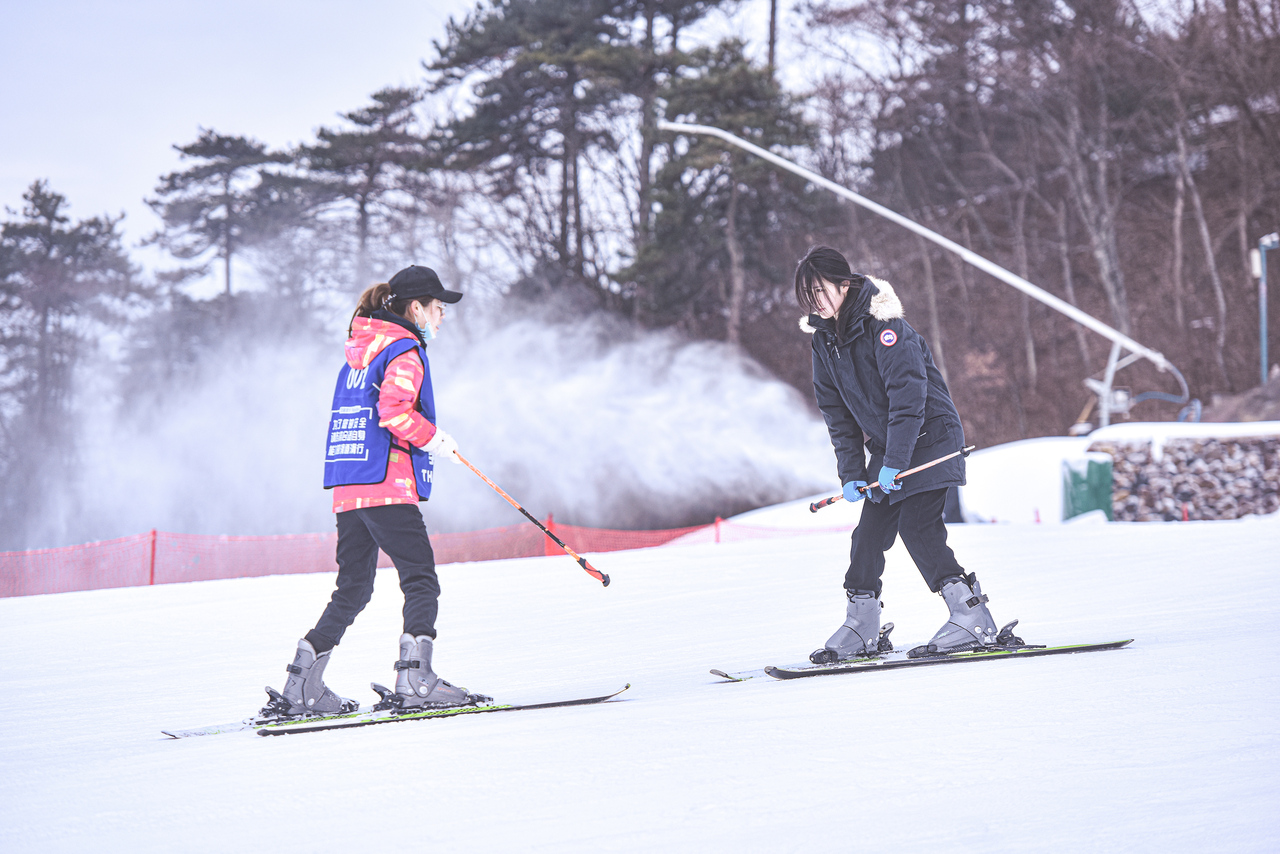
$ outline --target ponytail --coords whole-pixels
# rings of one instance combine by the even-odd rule
[[[390,285],[386,283],[378,283],[367,288],[360,296],[348,328],[349,336],[356,317],[371,317],[377,310],[387,310],[404,317],[413,299],[403,298],[396,300],[392,298]]]

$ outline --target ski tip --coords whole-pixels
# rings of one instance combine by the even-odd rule
[[[745,681],[743,678],[733,675],[725,671],[718,669],[711,669],[709,672],[713,675],[717,676],[724,680],[731,682],[738,682]]]
[[[602,585],[607,588],[610,584],[611,580],[608,574],[601,573],[601,577]]]

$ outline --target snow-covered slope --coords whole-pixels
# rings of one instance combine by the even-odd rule
[[[277,739],[241,734],[171,741],[159,730],[233,720],[261,704],[263,684],[280,685],[296,639],[312,624],[330,594],[332,575],[286,576],[0,599],[0,850],[7,852],[447,850],[596,851],[1272,851],[1280,847],[1280,671],[1270,653],[1280,642],[1279,519],[1221,523],[1064,526],[955,526],[950,539],[964,565],[980,574],[998,622],[1020,617],[1023,637],[1045,643],[1136,638],[1126,651],[781,682],[716,683],[707,668],[741,669],[800,661],[839,625],[848,535],[811,532],[788,538],[594,555],[614,584],[602,589],[566,557],[445,566],[436,668],[454,683],[516,701],[634,685],[623,701],[594,707],[422,722]],[[370,702],[369,680],[391,680],[401,602],[393,570],[382,570],[375,597],[338,649],[327,675],[335,690]],[[890,555],[883,601],[900,643],[925,640],[946,616],[899,546]]]

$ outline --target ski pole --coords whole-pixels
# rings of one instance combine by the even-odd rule
[[[606,588],[610,582],[609,576],[592,567],[587,560],[579,555],[508,494],[459,453],[455,450],[455,454],[461,462],[478,476],[510,504],[541,529],[543,533],[553,541],[577,562],[588,574],[601,581]]]
[[[969,445],[960,450],[943,456],[906,471],[901,472],[893,478],[896,481],[907,476],[921,471],[958,456],[967,457],[977,446]],[[819,510],[843,499],[843,493],[810,504],[810,512],[815,513]],[[858,488],[860,492],[867,493],[873,488],[879,488],[879,482],[874,482],[866,486]]]

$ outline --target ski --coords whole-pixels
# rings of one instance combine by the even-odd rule
[[[840,664],[850,664],[878,660],[893,652],[893,643],[888,639],[894,628],[894,623],[888,622],[881,627],[877,644],[879,652],[877,656],[848,659]],[[757,669],[745,671],[729,672],[718,669],[711,669],[710,673],[730,682],[741,682],[770,675],[763,669]],[[777,669],[790,672],[809,669],[815,666],[807,662]],[[825,667],[830,665],[817,665],[817,667]]]
[[[602,696],[528,704],[497,704],[491,703],[403,712],[388,710],[360,712],[343,715],[285,721],[267,724],[256,728],[259,736],[272,736],[324,731],[414,720],[432,719],[498,712],[532,710],[603,703],[617,696],[631,687],[628,682],[622,689]]]
[[[829,665],[814,665],[784,668],[770,666],[764,668],[765,673],[774,678],[783,680],[810,677],[966,662],[1020,658],[1120,649],[1132,643],[1134,639],[1127,639],[1101,643],[1048,646],[1023,646],[988,648],[949,653],[927,654],[912,658],[904,651],[885,656],[856,659]]]
[[[163,734],[175,739],[213,735],[243,731],[274,722],[274,719],[256,718],[250,718],[218,725],[187,729],[178,729],[162,730]]]
[[[363,719],[373,723],[424,717],[443,717],[466,713],[539,708],[563,705],[592,704],[610,699],[631,687],[628,683],[622,690],[600,697],[556,702],[548,704],[516,705],[487,703],[480,705],[425,710],[421,713],[401,715],[368,707],[358,711],[329,715],[309,715],[301,717],[266,716],[260,715],[224,724],[188,729],[161,730],[163,734],[175,739],[257,730],[262,734],[284,734],[285,730],[261,732],[268,727],[290,727],[287,732],[312,731],[317,727],[328,728],[330,723],[339,726],[352,726]],[[268,689],[269,694],[276,693]]]
[[[764,669],[758,669],[743,671],[727,671],[719,669],[712,669],[708,672],[729,682],[742,682],[754,679],[764,678],[768,676]],[[806,664],[797,664],[781,669],[788,670],[797,670],[809,665]]]
[[[265,690],[269,698],[267,704],[253,716],[237,721],[216,725],[182,730],[176,729],[162,730],[163,734],[176,739],[239,732],[287,720],[298,720],[299,718],[285,715],[290,705],[279,692],[267,686]],[[306,719],[317,720],[324,716],[310,714]]]
[[[784,672],[800,672],[812,669],[817,670],[827,669],[837,665],[816,665],[806,662],[779,667],[770,667],[741,671],[728,671],[720,669],[710,669],[710,673],[728,682],[742,682],[769,677],[767,670],[772,669]],[[887,656],[861,657],[838,662],[840,666],[860,664],[884,660]],[[906,655],[904,650],[900,655]]]

